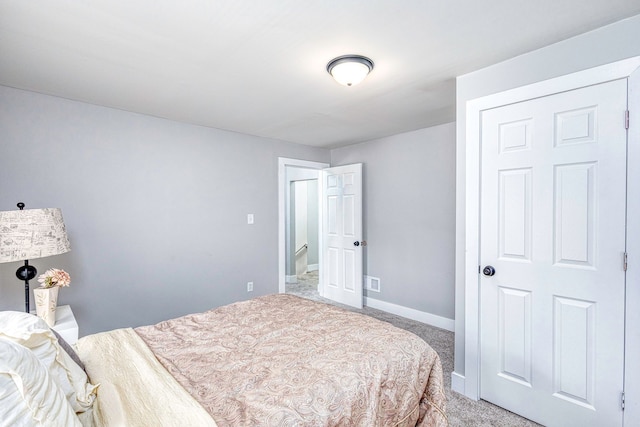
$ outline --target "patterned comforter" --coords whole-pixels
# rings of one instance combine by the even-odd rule
[[[379,320],[335,307],[289,295],[280,294],[262,297],[221,307],[204,313],[195,314],[135,329],[168,372],[205,408],[220,427],[233,426],[447,426],[442,370],[438,354],[419,337]]]

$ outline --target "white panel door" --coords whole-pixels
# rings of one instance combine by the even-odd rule
[[[362,236],[362,164],[348,165],[323,169],[322,174],[322,213],[323,231],[322,246],[323,256],[322,267],[323,271],[321,287],[323,291],[323,296],[329,299],[358,308],[362,308],[363,301]]]
[[[621,394],[623,390],[625,282],[624,266],[626,210],[626,132],[624,118],[627,102],[627,80],[611,82],[501,107],[482,112],[481,178],[480,315],[480,393],[482,398],[547,426],[622,426]]]

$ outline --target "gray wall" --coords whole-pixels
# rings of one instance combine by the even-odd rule
[[[57,207],[62,209],[72,245],[71,253],[32,261],[41,273],[52,267],[64,268],[72,277],[71,287],[61,290],[59,304],[71,304],[78,320],[81,335],[119,327],[148,324],[190,312],[200,311],[235,301],[278,291],[278,188],[277,168],[278,156],[328,162],[330,151],[170,121],[0,86],[0,210],[14,210],[18,201],[24,201],[28,208]],[[23,284],[13,276],[20,263],[0,264],[0,309],[23,310]],[[246,281],[254,281],[254,293],[246,293]],[[255,214],[255,225],[247,225],[247,213]]]
[[[381,278],[381,293],[371,292],[366,296],[387,302],[452,319],[454,315],[454,252],[455,230],[455,123],[442,125],[332,150],[331,155],[332,166],[363,162],[363,181],[363,233],[368,245],[365,251],[365,274]]]
[[[455,372],[464,376],[464,358],[465,308],[464,287],[465,275],[464,266],[465,244],[465,200],[466,104],[469,100],[593,67],[640,55],[640,15],[633,17],[512,59],[478,71],[457,78],[457,137],[456,216],[456,266],[455,283],[456,292],[455,327]]]

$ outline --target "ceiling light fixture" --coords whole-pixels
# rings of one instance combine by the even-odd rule
[[[374,68],[374,64],[372,60],[366,57],[358,55],[345,55],[332,59],[327,65],[327,70],[338,83],[347,86],[354,86],[361,82]]]

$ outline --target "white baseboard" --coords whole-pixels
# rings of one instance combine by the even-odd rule
[[[317,271],[319,268],[319,264],[309,264],[307,267],[307,271],[309,272],[313,271]]]
[[[465,391],[465,376],[459,374],[454,371],[451,375],[451,387],[452,391],[454,391],[463,395],[464,395]]]
[[[440,316],[387,302],[368,297],[364,297],[364,302],[366,306],[384,311],[410,319],[414,320],[453,332],[455,331],[455,324],[454,320]]]
[[[286,275],[285,278],[285,282],[288,283],[297,283],[297,275]]]

